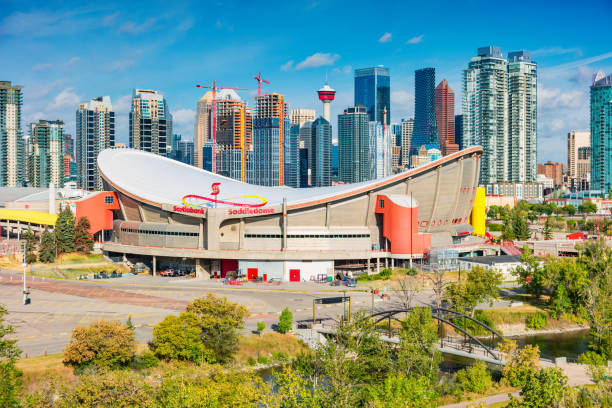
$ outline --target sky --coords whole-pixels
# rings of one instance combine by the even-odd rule
[[[316,92],[327,81],[338,92],[331,108],[335,139],[337,115],[353,103],[353,69],[381,65],[391,69],[391,121],[414,117],[414,70],[434,66],[437,83],[446,78],[455,93],[455,113],[461,113],[462,72],[479,47],[491,45],[500,46],[505,57],[509,51],[529,50],[538,66],[538,161],[566,161],[567,131],[589,129],[589,89],[593,73],[600,69],[607,74],[612,73],[612,26],[605,19],[612,11],[610,0],[593,0],[588,2],[515,0],[500,8],[490,1],[335,1],[315,0],[291,1],[156,1],[104,2],[0,0],[0,78],[23,86],[22,128],[40,119],[65,121],[65,133],[75,133],[75,112],[79,104],[97,96],[109,95],[116,113],[116,141],[127,143],[131,93],[134,88],[156,89],[165,96],[174,120],[174,132],[192,140],[196,104],[203,93],[195,84],[243,87],[240,95],[252,106],[258,88],[253,76],[259,72],[270,84],[263,84],[263,91],[284,93],[292,108],[312,108],[323,114]]]

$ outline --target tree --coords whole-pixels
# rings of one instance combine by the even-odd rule
[[[481,361],[477,361],[475,364],[464,369],[459,370],[456,375],[457,379],[465,391],[477,393],[483,393],[491,387],[492,383],[491,375],[487,369],[486,364]]]
[[[105,368],[115,368],[126,365],[131,361],[135,354],[136,343],[134,339],[134,332],[126,325],[124,325],[117,321],[107,321],[101,320],[92,323],[89,327],[78,326],[73,330],[70,343],[66,347],[63,352],[63,364],[77,368],[82,368],[89,365]]]
[[[55,256],[55,247],[54,234],[49,231],[46,227],[42,234],[40,247],[39,250],[39,258],[41,262],[46,263],[50,263],[54,262]]]
[[[545,240],[549,240],[552,239],[553,228],[552,221],[552,217],[548,216],[546,219],[543,230],[543,235]]]
[[[529,239],[530,235],[528,227],[525,219],[517,209],[515,209],[511,217],[512,221],[512,228],[514,236],[518,239]]]
[[[213,363],[225,363],[231,361],[238,348],[239,331],[244,327],[244,318],[249,315],[247,309],[243,306],[239,304],[230,302],[224,297],[218,297],[209,293],[206,297],[195,299],[187,305],[185,311],[194,315],[197,319],[201,332],[200,336],[204,347],[204,355],[208,362]]]
[[[584,201],[583,203],[578,206],[578,210],[580,213],[587,214],[595,213],[599,210],[598,209],[597,205],[592,202],[588,201]]]
[[[4,316],[8,313],[5,307],[0,304],[0,407],[5,407],[10,408],[15,407],[19,407],[19,402],[18,398],[21,388],[21,372],[15,367],[15,363],[21,354],[21,350],[16,345],[17,340],[13,339],[8,339],[5,337],[16,331],[11,325],[4,324]]]
[[[558,407],[560,402],[564,399],[566,392],[567,379],[560,367],[551,367],[549,368],[529,371],[528,377],[523,385],[520,393],[521,399],[513,397],[507,407],[514,408],[541,408]]]
[[[518,276],[522,285],[526,290],[529,293],[539,299],[543,293],[547,279],[546,272],[539,261],[535,259],[531,250],[525,245],[521,257],[521,264],[515,269],[514,274]]]
[[[412,307],[412,303],[417,294],[421,291],[421,283],[416,276],[405,275],[396,281],[394,290],[397,297],[402,308],[408,309]]]
[[[575,215],[577,210],[575,206],[571,204],[566,204],[563,208],[562,206],[563,211],[567,214],[571,216]]]
[[[89,231],[91,226],[88,218],[84,217],[79,217],[79,218],[74,229],[74,250],[78,252],[85,253],[89,253],[93,250],[93,246],[94,242]]]
[[[509,216],[505,216],[504,219],[502,235],[502,239],[505,240],[512,240],[516,238],[512,224],[511,219]]]
[[[260,336],[262,335],[264,330],[265,330],[266,326],[265,322],[261,321],[257,322],[257,330]]]
[[[74,230],[75,218],[68,206],[66,207],[60,212],[56,221],[54,233],[57,253],[58,255],[62,253],[69,253],[74,251]]]
[[[432,289],[434,293],[437,308],[441,308],[444,292],[446,287],[450,282],[445,279],[445,272],[442,270],[434,268],[431,273],[427,274],[427,278],[431,281],[433,287]]]
[[[479,303],[488,301],[491,302],[497,298],[497,293],[502,280],[502,274],[496,270],[488,270],[482,267],[476,266],[468,272],[466,281],[449,285],[445,292],[445,301],[450,304],[453,309],[465,313],[470,312],[473,318],[475,309]]]
[[[290,331],[292,327],[292,322],[293,316],[290,310],[286,307],[282,311],[279,317],[278,328],[279,332],[284,334]]]
[[[204,345],[200,336],[202,332],[198,317],[191,313],[182,312],[179,316],[172,315],[168,315],[159,323],[153,328],[153,339],[150,345],[151,349],[158,358],[166,360],[185,360],[195,362],[200,362],[206,359],[208,361],[211,357],[211,351],[204,348]]]
[[[425,377],[409,377],[403,374],[389,376],[385,378],[384,383],[371,385],[369,389],[368,397],[369,403],[368,407],[375,408],[432,408],[438,406],[436,404],[438,396],[435,389]]]
[[[36,238],[30,227],[28,225],[28,230],[23,233],[22,238],[26,244],[25,255],[25,259],[26,263],[31,264],[37,262],[37,257],[34,251],[36,250]]]

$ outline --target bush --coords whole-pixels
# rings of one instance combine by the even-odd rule
[[[149,350],[145,350],[138,358],[139,362],[145,367],[147,368],[156,367],[159,363],[159,361],[152,351]]]
[[[266,326],[265,322],[261,321],[259,322],[257,322],[257,330],[261,335],[264,330],[265,330]]]
[[[539,311],[527,317],[526,322],[527,327],[533,329],[539,329],[544,327],[547,323],[547,315],[543,312]]]
[[[481,361],[477,361],[474,365],[458,371],[456,375],[459,382],[465,391],[477,393],[482,393],[491,387],[492,383],[492,379],[490,374],[486,367],[485,363]]]
[[[290,331],[292,327],[292,320],[293,316],[290,310],[286,307],[281,313],[278,324],[278,330],[279,332],[284,334]]]
[[[465,325],[466,331],[473,335],[478,336],[485,335],[489,333],[485,328],[470,320],[466,319]],[[493,329],[496,329],[492,318],[483,310],[477,309],[474,313],[474,319],[477,320]],[[464,323],[462,317],[454,321],[458,326],[463,328]]]
[[[503,224],[497,223],[488,223],[487,226],[488,230],[492,232],[499,232],[503,231]]]
[[[134,333],[128,326],[116,321],[106,321],[102,320],[92,323],[90,327],[78,326],[73,330],[70,343],[66,347],[63,352],[63,363],[66,365],[81,368],[89,365],[93,365],[98,367],[113,368],[126,365],[134,358],[136,343],[134,339]]]
[[[187,313],[181,313],[179,316],[171,315],[166,316],[161,322],[154,326],[153,333],[153,339],[150,345],[151,349],[158,358],[166,360],[185,360],[195,362],[201,361],[204,357],[204,349],[202,341],[200,337],[201,331],[198,325],[198,320],[193,314]]]
[[[277,351],[273,351],[272,354],[272,358],[277,361],[289,361],[289,356],[286,354],[282,352]]]
[[[259,356],[257,359],[257,363],[261,364],[266,365],[271,363],[271,359],[269,357],[263,356]]]
[[[258,363],[256,361],[253,357],[249,357],[247,360],[247,365],[250,366],[254,366]]]
[[[378,274],[381,280],[387,280],[391,277],[393,272],[392,271],[391,269],[385,268]]]

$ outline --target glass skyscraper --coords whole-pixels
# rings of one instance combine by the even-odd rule
[[[38,123],[32,124],[30,138],[28,146],[28,157],[27,164],[28,180],[33,187],[37,187],[46,188],[51,183],[60,188],[64,186],[65,171],[64,166],[64,151],[63,122],[59,120],[57,121],[50,121],[40,120]]]
[[[21,109],[23,101],[23,95],[21,86],[12,85],[11,82],[4,81],[0,81],[0,187],[12,187],[21,186],[24,180],[24,144],[21,123]]]
[[[142,89],[134,89],[132,96],[132,104],[129,116],[129,146],[132,148],[166,156],[170,147],[172,131],[172,117],[168,109],[165,98],[161,94],[154,90]]]
[[[311,151],[313,155],[312,161],[311,178],[311,183],[313,187],[322,187],[331,185],[331,159],[332,137],[332,130],[331,125],[324,117],[320,117],[311,124],[312,136]]]
[[[386,123],[390,123],[391,112],[390,97],[390,78],[389,69],[382,66],[359,69],[355,69],[354,95],[354,101],[355,105],[359,104],[365,106],[367,110],[369,121],[373,121],[384,122],[384,111],[386,107],[387,114]]]
[[[605,194],[609,194],[612,189],[612,75],[605,76],[603,72],[599,71],[595,76],[590,91],[591,161],[591,189],[601,191]]]
[[[419,148],[423,145],[439,145],[435,107],[435,68],[423,68],[415,71],[415,107],[414,126],[411,143],[411,155],[417,155]]]
[[[290,126],[289,136],[285,143],[285,154],[284,158],[285,162],[285,185],[296,188],[300,186],[300,155],[299,148],[300,128],[300,124],[295,124]]]
[[[370,180],[369,157],[369,120],[366,107],[360,105],[345,109],[343,114],[338,115],[338,150],[339,180],[344,182],[351,183],[366,181]]]

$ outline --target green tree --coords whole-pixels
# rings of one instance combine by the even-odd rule
[[[22,384],[21,379],[21,372],[15,366],[15,361],[19,358],[21,351],[16,345],[16,339],[7,339],[6,337],[15,332],[14,328],[10,325],[4,323],[4,316],[8,313],[5,307],[0,304],[0,407],[5,407],[10,408],[15,407],[19,407],[19,396]]]
[[[463,390],[476,393],[483,393],[491,387],[492,383],[492,378],[487,368],[485,363],[481,361],[477,361],[475,364],[464,369],[459,370],[456,375],[458,381],[461,385]]]
[[[257,322],[257,330],[260,336],[262,335],[264,330],[265,330],[266,326],[265,322],[261,321]]]
[[[93,250],[93,246],[94,242],[89,231],[91,225],[87,217],[79,217],[79,218],[74,229],[74,250],[78,252],[85,253],[89,253]]]
[[[527,378],[523,385],[520,393],[521,399],[513,397],[507,407],[514,408],[539,408],[560,407],[559,403],[563,400],[566,393],[567,378],[559,367],[551,367],[549,368],[529,371]]]
[[[55,256],[55,247],[54,234],[50,232],[46,227],[42,234],[40,247],[39,250],[39,258],[41,262],[46,263],[50,263],[54,262]]]
[[[510,217],[511,216],[505,216],[503,220],[504,220],[503,225],[502,238],[505,240],[513,240],[516,238],[512,224]]]
[[[28,230],[23,233],[22,238],[26,244],[26,263],[31,264],[37,262],[37,256],[35,253],[37,242],[36,238],[30,227],[28,225]]]
[[[592,202],[588,201],[584,201],[583,203],[578,206],[578,210],[580,213],[587,214],[596,213],[598,210],[597,205]]]
[[[74,252],[74,230],[75,218],[69,207],[65,207],[58,216],[55,226],[54,234],[57,254],[66,253]]]
[[[525,245],[521,257],[521,264],[515,269],[514,274],[518,276],[522,285],[526,290],[529,293],[539,299],[543,293],[547,280],[546,270],[542,266],[540,262],[535,258],[531,250]]]
[[[279,332],[284,334],[290,331],[292,327],[292,322],[293,316],[291,311],[286,307],[282,311],[279,317],[279,321],[277,326]]]
[[[473,318],[476,306],[482,302],[491,302],[497,298],[497,293],[502,280],[502,274],[496,270],[488,270],[482,267],[476,266],[467,273],[467,278],[462,282],[453,283],[447,286],[445,291],[444,298],[445,302],[449,304],[452,309],[465,313],[470,313]]]
[[[178,316],[172,315],[168,315],[159,323],[153,328],[153,339],[150,346],[155,355],[161,359],[168,360],[185,360],[195,362],[200,362],[204,360],[205,352],[206,351],[206,361],[210,359],[211,350],[206,350],[200,337],[202,330],[199,324],[199,319],[193,314],[184,312]]]
[[[370,386],[368,397],[369,403],[368,407],[375,408],[432,408],[438,406],[436,404],[438,396],[435,389],[425,377],[408,377],[402,374],[388,376],[382,384],[375,384]]]
[[[77,368],[82,368],[86,366],[92,365],[103,368],[115,368],[126,365],[132,360],[135,354],[136,343],[134,339],[134,332],[126,325],[124,325],[117,321],[107,321],[101,320],[92,323],[89,327],[77,326],[72,332],[71,341],[66,347],[63,352],[63,364]]]
[[[278,408],[294,408],[319,407],[318,394],[312,391],[312,384],[308,379],[301,375],[299,371],[294,369],[289,365],[284,365],[281,370],[276,373],[274,385],[278,388],[276,393],[277,401]]]
[[[515,209],[511,217],[512,223],[512,228],[514,236],[518,239],[529,239],[530,235],[528,227],[525,219],[517,209]]]
[[[543,235],[545,240],[551,240],[552,238],[553,230],[552,217],[548,216],[546,219],[543,230]]]
[[[563,211],[567,214],[571,216],[575,215],[577,210],[575,206],[571,204],[566,204],[563,208],[562,206]]]
[[[232,360],[234,355],[238,348],[239,331],[244,327],[244,318],[248,316],[248,312],[246,308],[239,304],[230,302],[224,297],[218,297],[209,293],[206,297],[195,299],[187,305],[185,311],[194,315],[197,319],[201,332],[200,336],[204,345],[205,353],[205,358],[211,363],[226,363]]]

